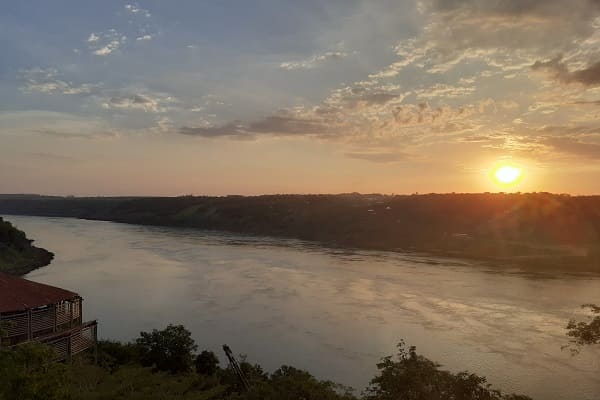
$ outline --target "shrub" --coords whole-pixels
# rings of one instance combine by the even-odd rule
[[[166,329],[160,331],[155,329],[151,332],[141,332],[140,337],[136,341],[142,365],[152,367],[157,371],[166,371],[172,373],[185,372],[190,370],[193,364],[193,353],[196,351],[197,347],[188,330],[181,325],[173,325],[169,324]]]

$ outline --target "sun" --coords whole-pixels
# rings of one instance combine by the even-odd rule
[[[514,184],[520,179],[522,175],[522,171],[520,168],[510,165],[504,165],[497,168],[494,173],[494,176],[497,182],[506,185]]]

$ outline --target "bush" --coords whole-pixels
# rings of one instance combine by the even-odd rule
[[[52,362],[54,355],[53,349],[37,343],[27,343],[8,350],[0,350],[0,400],[56,400],[68,398],[68,382],[65,365]]]
[[[217,357],[214,352],[205,350],[198,355],[195,360],[195,367],[198,374],[211,376],[217,372],[218,368],[219,361]]]
[[[98,342],[97,352],[98,350],[98,365],[114,373],[120,366],[122,366],[140,362],[140,353],[139,348],[137,345],[129,343],[121,343],[116,341],[102,340]]]
[[[454,400],[531,400],[527,396],[515,395],[503,395],[500,391],[491,389],[485,378],[466,372],[455,374],[439,369],[440,365],[416,353],[416,347],[411,347],[407,350],[403,342],[398,345],[398,352],[395,360],[390,356],[384,358],[377,366],[381,374],[372,379],[364,395],[364,400],[395,400],[399,399]]]
[[[166,371],[171,373],[186,372],[190,370],[193,364],[193,353],[196,351],[197,347],[188,330],[181,325],[173,325],[169,324],[167,328],[161,331],[155,329],[151,332],[141,332],[141,337],[136,340],[137,345],[140,357],[140,361],[143,366],[153,367],[155,371]]]

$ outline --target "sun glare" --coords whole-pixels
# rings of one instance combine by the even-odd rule
[[[509,165],[505,165],[500,167],[495,170],[494,176],[497,181],[502,184],[512,184],[518,181],[522,175],[522,171],[520,168]]]

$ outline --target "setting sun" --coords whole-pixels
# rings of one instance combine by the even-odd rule
[[[500,183],[505,184],[510,184],[514,183],[519,180],[522,175],[522,171],[520,168],[508,165],[499,167],[495,172],[494,176],[496,180]]]

